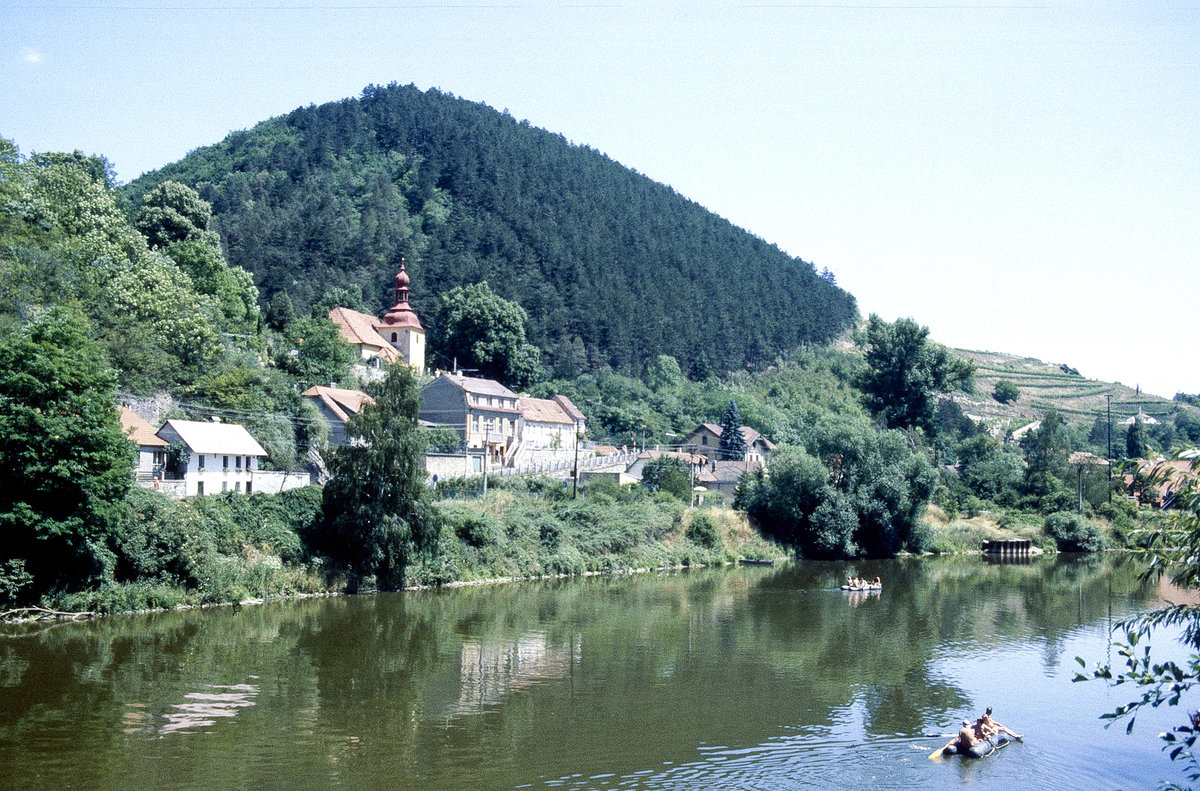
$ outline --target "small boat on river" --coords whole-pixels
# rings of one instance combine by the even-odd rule
[[[980,739],[964,751],[960,751],[957,745],[952,743],[943,748],[942,755],[948,756],[961,755],[965,758],[983,758],[1014,741],[1005,734],[1001,733],[989,739]]]
[[[841,586],[842,591],[855,592],[879,591],[883,589],[881,584],[870,584],[862,586],[851,586],[846,584]]]

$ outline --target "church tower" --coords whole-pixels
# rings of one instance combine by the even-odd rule
[[[410,278],[405,269],[405,265],[402,259],[401,267],[395,278],[395,303],[376,325],[377,330],[399,353],[402,360],[415,370],[419,376],[424,373],[425,349],[425,331],[409,302],[409,290]]]

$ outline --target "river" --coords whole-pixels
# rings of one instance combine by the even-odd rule
[[[1132,559],[1112,555],[1000,564],[973,557],[735,567],[270,603],[259,606],[109,617],[85,623],[0,629],[0,787],[18,789],[643,789],[971,789],[1150,788],[1183,775],[1162,753],[1156,734],[1184,717],[1179,708],[1144,714],[1130,737],[1120,725],[1106,731],[1098,717],[1130,697],[1099,682],[1072,683],[1077,657],[1118,660],[1109,635],[1113,621],[1159,602],[1154,587],[1139,582]],[[929,755],[964,716],[976,716],[986,706],[1025,738],[980,761],[929,760]],[[849,573],[884,577],[885,590],[865,595],[837,589]],[[1162,637],[1154,645],[1166,655],[1179,650]]]

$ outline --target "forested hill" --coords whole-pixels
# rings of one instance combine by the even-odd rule
[[[284,288],[299,311],[320,300],[331,287],[363,291],[365,308],[376,312],[390,303],[390,284],[402,256],[410,263],[414,307],[429,321],[438,295],[457,285],[486,280],[498,294],[521,304],[530,315],[529,338],[544,350],[543,360],[560,376],[607,363],[631,373],[658,354],[672,354],[696,374],[766,361],[802,343],[827,341],[852,323],[857,312],[854,298],[805,262],[740,229],[686,198],[598,153],[487,107],[436,91],[395,85],[366,88],[361,98],[302,108],[239,132],[127,185],[123,191],[134,201],[167,178],[190,185],[211,203],[230,263],[251,271],[265,301]]]

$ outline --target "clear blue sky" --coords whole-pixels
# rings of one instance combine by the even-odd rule
[[[831,269],[867,313],[917,318],[947,345],[1027,355],[1167,396],[1200,388],[1200,0],[1169,2],[783,2],[563,3],[524,1],[253,0],[0,0],[0,132],[27,152],[78,149],[108,156],[124,181],[296,106],[357,96],[368,83],[409,82],[485,103],[606,153],[797,256]]]

